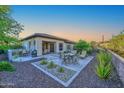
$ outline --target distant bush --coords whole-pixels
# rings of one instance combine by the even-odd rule
[[[64,68],[62,67],[61,66],[58,70],[58,72],[63,73],[64,73]]]
[[[107,41],[100,43],[100,47],[111,50],[116,53],[123,57],[124,57],[124,31],[123,31],[121,32],[120,33],[120,34],[114,36],[108,41]]]
[[[56,63],[55,65],[53,61],[51,61],[47,66],[48,69],[56,68],[57,67]]]
[[[43,60],[39,63],[42,65],[47,65],[48,62],[45,60]]]
[[[10,71],[11,72],[15,70],[15,67],[14,69],[13,65],[6,61],[2,61],[1,63],[0,61],[0,71]]]
[[[91,49],[91,45],[87,42],[83,40],[79,40],[74,46],[74,47],[77,51],[78,54],[81,54],[83,50],[84,51],[85,49],[85,51],[89,51],[89,53]]]
[[[104,51],[101,51],[101,52],[97,54],[97,58],[98,64],[96,68],[96,73],[100,79],[108,79],[110,76],[112,68],[112,62],[111,64],[112,58],[111,54]]]

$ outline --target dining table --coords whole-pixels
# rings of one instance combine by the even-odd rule
[[[67,53],[64,55],[64,59],[65,63],[70,64],[70,63],[74,63],[74,60],[75,54],[71,53]]]

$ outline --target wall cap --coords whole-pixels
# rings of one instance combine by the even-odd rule
[[[114,52],[110,50],[108,50],[110,53],[119,59],[124,63],[124,58]]]

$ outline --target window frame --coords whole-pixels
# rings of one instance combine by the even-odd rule
[[[63,43],[59,43],[59,51],[63,51]]]

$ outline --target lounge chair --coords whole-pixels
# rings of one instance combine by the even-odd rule
[[[78,56],[81,58],[85,58],[87,54],[87,52],[86,51],[82,51],[82,53]]]
[[[28,56],[28,54],[29,54],[27,50],[23,49],[25,50],[22,50],[22,56]]]
[[[71,53],[76,54],[78,53],[76,52],[78,51],[74,50],[72,51],[71,52]]]

